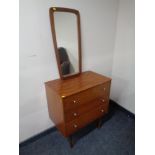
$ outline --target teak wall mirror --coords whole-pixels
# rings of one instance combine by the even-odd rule
[[[61,79],[65,79],[74,76],[79,75],[81,72],[81,38],[80,19],[80,15],[78,10],[68,8],[52,7],[49,10],[51,26],[52,35],[56,58],[60,76]]]

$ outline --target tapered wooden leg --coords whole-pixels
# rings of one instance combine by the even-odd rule
[[[97,124],[97,128],[100,129],[102,125],[102,119],[99,119]]]
[[[73,148],[74,144],[73,145],[73,140],[72,135],[68,137],[68,140],[71,148]]]

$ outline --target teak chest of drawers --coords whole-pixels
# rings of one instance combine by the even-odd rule
[[[70,136],[77,131],[92,122],[108,113],[109,99],[111,80],[111,79],[102,75],[89,71],[82,73],[78,76],[71,78],[73,79],[60,80],[60,79],[49,81],[45,83],[47,98],[48,105],[49,115],[51,119],[55,124],[58,129],[62,134],[63,136],[68,137]]]

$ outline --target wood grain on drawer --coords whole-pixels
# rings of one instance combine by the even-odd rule
[[[91,122],[104,115],[105,114],[104,107],[99,107],[97,108],[92,110],[82,115],[78,118],[68,123],[66,123],[66,135],[69,135],[73,133],[79,129],[85,126]]]
[[[81,92],[65,98],[63,99],[64,109],[66,111],[70,109],[78,107],[80,105],[91,102],[93,100],[99,98],[105,98],[105,100],[108,100],[109,99],[110,83],[104,83],[106,84],[99,85],[94,87]]]
[[[65,116],[65,121],[68,122],[80,117],[82,115],[94,109],[101,107],[101,106],[104,107],[104,108],[107,113],[108,108],[107,110],[108,106],[108,102],[104,101],[105,102],[101,101],[104,99],[99,99],[101,98],[94,100],[86,104],[83,104],[79,106],[76,108],[74,108],[66,112],[65,111],[65,115],[64,118]]]

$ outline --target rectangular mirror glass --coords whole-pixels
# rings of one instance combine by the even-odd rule
[[[63,80],[66,77],[68,77],[79,74],[81,71],[81,56],[80,29],[80,23],[79,12],[76,10],[64,8],[51,8],[50,11],[51,22],[52,32],[55,49],[58,67],[59,69],[60,76]]]
[[[77,23],[77,18],[75,14],[66,12],[54,12],[54,16],[55,26],[56,36],[59,59],[62,73],[62,75],[65,75],[77,73],[79,72],[78,49],[78,42]]]

